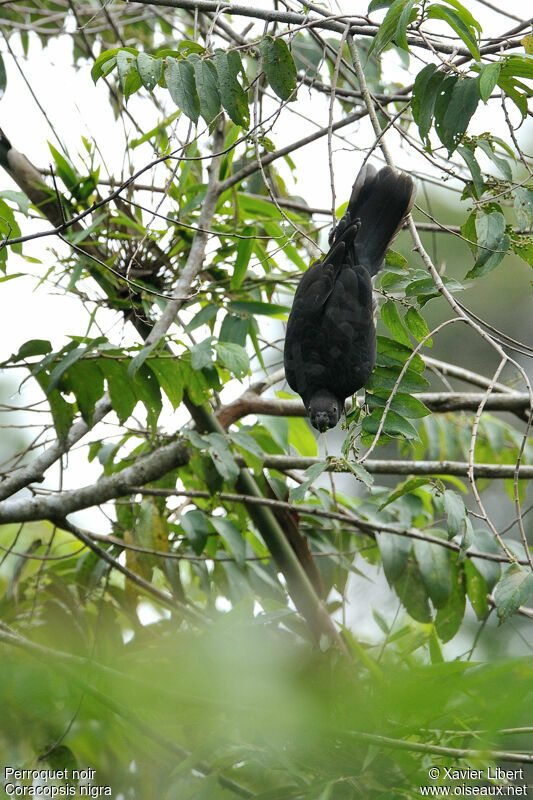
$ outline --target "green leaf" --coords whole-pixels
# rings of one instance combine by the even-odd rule
[[[465,590],[461,572],[455,564],[451,571],[451,576],[452,590],[447,602],[444,606],[438,609],[435,620],[435,628],[442,642],[446,642],[452,639],[458,631],[460,627],[464,617],[466,605]]]
[[[519,229],[524,230],[531,228],[533,225],[533,190],[525,187],[517,187],[512,193],[514,196],[514,209]]]
[[[368,7],[368,14],[372,13],[373,11],[378,10],[385,8],[389,8],[394,0],[371,0],[371,1]]]
[[[327,469],[328,463],[326,460],[313,465],[304,471],[301,477],[305,479],[300,485],[291,489],[289,495],[289,502],[294,503],[299,502],[304,499],[304,497],[308,489],[320,474],[321,474]]]
[[[148,357],[158,345],[160,343],[156,341],[150,345],[143,347],[140,351],[131,361],[128,367],[128,374],[130,378],[132,378]]]
[[[233,342],[244,346],[246,342],[246,338],[250,329],[250,318],[246,317],[241,317],[231,314],[227,314],[224,318],[220,330],[219,337],[219,341]]]
[[[406,297],[416,296],[419,304],[422,305],[430,299],[434,297],[439,297],[440,295],[432,278],[425,278],[411,282],[406,288],[405,293]],[[452,293],[463,290],[465,287],[457,281],[442,275],[442,280],[447,289]]]
[[[431,4],[427,10],[427,19],[439,19],[447,22],[462,40],[475,60],[479,62],[480,58],[479,49],[474,29],[465,20],[464,15],[439,4]]]
[[[196,88],[194,67],[188,60],[178,60],[172,57],[166,58],[165,79],[168,88],[172,99],[176,104],[191,121],[196,124],[200,115],[200,102]]]
[[[390,405],[391,409],[400,415],[409,419],[416,419],[424,417],[431,413],[422,402],[413,395],[401,392],[396,392]],[[377,407],[384,407],[389,399],[389,395],[385,392],[374,391],[373,393],[367,392],[365,399],[370,408]]]
[[[178,51],[187,55],[191,53],[195,53],[201,55],[205,53],[206,49],[200,43],[193,40],[184,40],[179,43],[178,47]]]
[[[116,56],[117,62],[117,66],[119,77],[119,84],[122,92],[126,95],[126,81],[135,62],[135,56],[127,50],[123,49],[119,49]]]
[[[456,79],[450,76],[443,84],[444,95],[438,97],[435,107],[435,129],[441,141],[447,149],[450,156],[461,142],[471,118],[476,110],[480,98],[477,85],[477,80],[473,78],[464,78]],[[448,93],[451,88],[451,94]]]
[[[467,518],[467,512],[462,498],[455,492],[451,490],[445,490],[443,499],[444,503],[444,509],[447,516],[447,522],[448,536],[450,539],[462,533],[464,524]]]
[[[0,279],[0,283],[2,283],[15,279],[22,277],[27,277],[27,273],[12,273],[14,274],[7,275],[3,275]]]
[[[521,242],[515,239],[511,241],[511,248],[513,252],[532,267],[533,267],[533,242]]]
[[[533,80],[533,56],[529,54],[521,55],[513,54],[504,58],[501,72],[502,76],[520,77]]]
[[[365,387],[370,390],[393,390],[399,375],[399,370],[388,367],[376,367]],[[424,391],[429,385],[427,380],[414,371],[408,369],[402,378],[397,391],[405,393],[410,393]]]
[[[78,406],[83,418],[88,425],[92,425],[92,419],[96,402],[101,398],[104,393],[104,379],[101,370],[94,360],[85,359],[74,363],[68,370],[66,376],[67,381],[76,398]]]
[[[28,216],[29,209],[32,203],[24,192],[6,189],[0,192],[0,195],[7,200],[14,202],[25,216]],[[37,259],[34,263],[40,263]]]
[[[487,156],[495,165],[500,172],[508,181],[512,181],[512,173],[511,168],[507,160],[496,155],[493,149],[492,143],[486,139],[482,138],[478,138],[476,141],[478,147],[480,147]]]
[[[406,36],[407,31],[407,27],[411,22],[415,20],[417,16],[417,11],[413,12],[413,7],[415,2],[419,0],[406,0],[400,15],[394,36],[394,38],[396,45],[406,51],[408,51],[408,44]]]
[[[263,424],[266,429],[269,433],[273,440],[283,452],[288,452],[289,448],[289,443],[288,439],[289,433],[288,418],[264,415],[262,418]]]
[[[405,36],[405,30],[409,21],[409,16],[415,0],[395,0],[390,5],[390,7],[377,33],[372,42],[368,51],[369,56],[373,51],[375,56],[378,56],[396,36],[398,32],[402,44],[398,43],[402,48],[407,49],[407,42]],[[407,7],[407,16],[401,16]]]
[[[280,38],[274,39],[270,36],[266,36],[259,42],[259,48],[263,61],[264,70],[268,81],[274,92],[283,100],[288,100],[296,87],[297,72],[293,57],[290,52],[284,39]]]
[[[215,348],[218,358],[239,380],[249,373],[250,367],[249,357],[244,347],[234,343],[220,341],[215,344]]]
[[[86,354],[86,348],[78,347],[70,351],[56,366],[51,373],[47,388],[47,392],[53,391],[57,386],[63,375],[69,367]]]
[[[190,363],[184,358],[182,358],[179,367],[191,401],[196,405],[202,405],[206,400],[209,393],[209,388],[202,371],[193,369]]]
[[[161,394],[159,384],[155,375],[146,364],[143,364],[132,379],[130,378],[137,396],[141,400],[145,407],[147,412],[147,422],[151,429],[155,429],[157,421],[162,409],[162,405]]]
[[[136,62],[137,69],[143,86],[150,91],[152,91],[159,81],[162,73],[162,58],[155,58],[143,52],[140,52],[137,57]]]
[[[210,303],[204,306],[185,327],[187,333],[191,332],[202,325],[207,323],[216,317],[219,309],[217,305]]]
[[[51,341],[38,339],[33,339],[24,343],[19,349],[16,355],[13,355],[10,359],[10,361],[19,361],[35,355],[44,355],[52,351]]]
[[[150,368],[156,376],[160,386],[163,390],[168,398],[174,409],[177,409],[181,403],[183,398],[183,380],[179,366],[173,359],[167,358],[151,358],[149,364]]]
[[[370,488],[373,485],[374,481],[373,475],[361,464],[356,462],[346,460],[344,462],[348,470],[355,476],[357,480],[361,481],[364,485]]]
[[[49,379],[45,372],[42,371],[34,376],[41,387],[46,394],[55,428],[58,437],[62,442],[66,437],[72,424],[74,417],[74,406],[66,401],[57,390],[49,391],[48,387]]]
[[[74,191],[79,186],[79,178],[74,169],[67,159],[62,156],[52,144],[48,141],[48,146],[56,164],[56,170],[57,174],[65,184],[70,191]]]
[[[214,337],[210,336],[201,342],[193,346],[190,351],[191,359],[191,365],[193,370],[200,370],[203,368],[212,364],[212,345]]]
[[[195,77],[196,87],[200,103],[200,113],[204,120],[209,124],[217,116],[221,108],[221,102],[218,87],[218,83],[216,67],[210,59],[203,60],[197,56],[191,56],[187,57],[193,61]]]
[[[477,79],[479,92],[481,98],[486,104],[489,99],[498,81],[501,71],[502,63],[498,61],[484,65],[481,70]]]
[[[385,266],[392,268],[397,268],[401,269],[407,264],[407,259],[401,254],[393,250],[389,249],[386,254],[385,261]]]
[[[255,226],[243,226],[242,231],[243,235],[251,237],[246,239],[240,239],[237,246],[237,255],[233,272],[230,283],[230,289],[233,290],[237,289],[241,286],[247,271],[249,262],[254,246],[254,240],[252,237],[257,234],[257,230]]]
[[[516,81],[512,78],[505,77],[502,66],[502,71],[498,80],[498,84],[504,92],[514,103],[522,115],[522,120],[524,120],[528,113],[528,98],[527,94],[518,90]]]
[[[412,109],[413,117],[418,127],[421,139],[429,145],[428,135],[430,130],[434,114],[435,104],[441,85],[446,77],[444,73],[438,70],[434,64],[429,64],[420,71],[417,75],[413,86],[412,101]]]
[[[507,618],[515,613],[519,607],[525,603],[533,592],[533,574],[530,570],[515,563],[510,565],[501,578],[494,592],[494,598],[498,616],[502,622]]]
[[[415,539],[413,545],[415,555],[425,587],[435,607],[440,608],[445,606],[452,592],[452,568],[450,556],[450,552],[445,548],[433,543]],[[433,536],[439,535],[439,531],[431,530]]]
[[[480,198],[484,190],[484,184],[480,167],[476,159],[472,150],[467,146],[459,146],[457,150],[469,168],[472,178],[477,197]]]
[[[510,238],[505,233],[505,219],[501,211],[492,211],[488,213],[481,211],[476,215],[476,229],[478,249],[478,256],[473,268],[467,273],[466,278],[474,278],[483,276],[492,270],[502,261],[510,246]]]
[[[488,596],[488,589],[487,584],[484,578],[470,559],[466,559],[463,564],[463,568],[466,579],[467,595],[478,619],[481,620],[485,619],[489,611]]]
[[[413,477],[398,485],[396,488],[379,507],[380,511],[400,497],[409,494],[417,489],[421,486],[431,483],[430,479],[426,477]]]
[[[533,55],[533,35],[529,34],[520,40],[522,45],[523,45],[525,50],[528,55]]]
[[[417,431],[409,421],[397,413],[389,409],[386,416],[382,429],[382,433],[392,437],[396,437],[419,440],[419,436]],[[370,415],[365,416],[362,423],[362,429],[364,433],[374,435],[377,433],[383,413],[383,408],[375,408]]]
[[[474,29],[479,33],[481,33],[482,29],[481,25],[466,8],[466,7],[459,2],[459,0],[444,0],[447,4],[453,6],[459,14],[465,25]]]
[[[209,443],[208,451],[218,472],[230,487],[234,485],[239,475],[239,468],[236,463],[230,450],[228,443],[223,435],[216,433],[212,433],[207,435]]]
[[[212,516],[209,520],[225,544],[227,549],[233,556],[236,562],[239,566],[243,566],[245,562],[245,541],[241,533],[235,524],[229,519],[222,517]]]
[[[289,444],[293,446],[300,455],[314,457],[318,454],[318,450],[316,440],[307,423],[302,417],[288,417],[289,431]]]
[[[404,318],[404,322],[406,326],[417,341],[420,342],[424,339],[429,336],[429,329],[425,320],[417,309],[410,306]],[[432,338],[427,338],[425,342],[425,346],[431,347],[433,343]]]
[[[229,435],[241,452],[245,451],[244,455],[247,465],[251,467],[256,474],[261,470],[265,455],[265,453],[252,435],[239,431],[230,431]]]
[[[381,319],[392,335],[396,340],[410,348],[410,342],[409,337],[404,327],[398,311],[396,303],[389,299],[381,308]]]
[[[270,303],[265,303],[257,301],[234,301],[227,304],[227,309],[237,314],[247,314],[252,316],[261,315],[283,318],[291,310],[287,306]]]
[[[0,98],[4,94],[7,84],[7,76],[6,72],[5,65],[2,55],[0,53]]]
[[[108,62],[112,62],[112,69],[116,64],[116,57],[120,48],[116,48],[102,52],[97,58],[91,70],[91,76],[95,84],[99,78],[106,75],[110,70]],[[136,55],[137,51],[130,47],[129,52]],[[105,71],[104,71],[106,64],[109,68]]]
[[[100,368],[106,379],[112,406],[121,424],[127,420],[133,411],[137,403],[137,396],[127,372],[127,363],[109,358],[103,358],[99,360]]]
[[[395,581],[394,586],[397,594],[407,611],[413,619],[423,623],[431,622],[431,612],[429,606],[426,590],[419,570],[417,564],[412,560],[408,560],[406,567],[399,578]]]
[[[386,578],[390,585],[394,584],[401,576],[406,567],[411,549],[411,539],[405,536],[382,532],[375,535],[380,552]]]
[[[471,560],[486,582],[488,590],[492,591],[496,585],[499,579],[501,570],[499,563],[485,559],[476,559],[474,556]],[[499,546],[493,536],[489,531],[483,529],[473,530],[472,537],[472,548],[479,552],[497,554],[501,554]]]
[[[425,368],[425,364],[420,355],[413,353],[410,343],[406,345],[394,340],[381,336],[377,336],[377,359],[376,363],[381,366],[395,366],[405,364],[409,358],[409,370],[421,373]]]
[[[209,531],[205,514],[199,510],[192,510],[180,517],[180,523],[194,552],[199,556],[206,545]]]
[[[221,50],[217,49],[214,56],[214,61],[217,71],[220,96],[221,102],[229,117],[235,124],[245,129],[249,127],[250,117],[247,95],[237,79],[238,72],[244,72],[240,56],[237,51],[231,51],[227,53]]]

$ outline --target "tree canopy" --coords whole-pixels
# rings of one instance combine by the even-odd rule
[[[533,466],[530,320],[533,211],[531,137],[533,54],[531,20],[482,0],[374,0],[368,5],[265,2],[259,7],[204,0],[25,0],[1,5],[0,102],[5,108],[0,136],[0,277],[10,329],[4,333],[1,361],[0,590],[1,738],[8,786],[56,785],[56,795],[82,796],[88,778],[92,796],[194,798],[410,798],[436,788],[525,787],[533,758],[530,715],[533,570],[528,495]],[[320,436],[309,426],[301,399],[289,391],[282,368],[284,327],[300,275],[327,249],[326,233],[345,210],[351,184],[365,159],[411,173],[418,186],[417,204],[375,281],[378,352],[376,368],[336,431]],[[28,339],[30,301],[39,297],[38,335]],[[47,311],[50,296],[72,310],[59,319]],[[65,118],[48,110],[54,101],[65,107]]]

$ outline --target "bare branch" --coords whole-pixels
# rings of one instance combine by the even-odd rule
[[[0,484],[0,500],[3,500],[23,488],[35,482],[40,482],[44,480],[44,474],[48,468],[66,453],[92,429],[84,420],[78,420],[71,428],[64,440],[58,440],[28,465],[18,469],[6,477]],[[112,409],[109,397],[105,394],[95,406],[93,417],[93,425],[103,419]]]
[[[181,439],[154,450],[151,454],[139,459],[131,466],[110,476],[104,476],[95,484],[64,492],[59,495],[44,498],[40,497],[6,500],[0,503],[0,523],[17,521],[20,516],[20,521],[34,519],[64,520],[68,515],[78,510],[103,503],[127,493],[127,486],[134,484],[142,484],[158,479],[173,469],[188,464],[189,454],[186,443]]]

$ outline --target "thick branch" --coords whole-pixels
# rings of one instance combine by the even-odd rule
[[[222,151],[224,142],[224,125],[219,121],[213,137],[213,156],[208,171],[208,180],[206,192],[202,205],[198,224],[185,266],[181,271],[172,299],[167,304],[160,318],[155,324],[146,339],[145,343],[147,347],[155,345],[165,334],[174,321],[178,313],[190,291],[193,282],[203,266],[205,255],[205,249],[208,237],[207,229],[211,228],[218,198],[221,192],[218,178],[221,156],[217,155]]]
[[[158,479],[173,469],[187,464],[189,459],[188,447],[182,439],[159,448],[118,473],[102,478],[94,484],[51,496],[6,500],[0,503],[0,524],[16,521],[25,521],[42,519],[61,520],[76,511],[103,503],[127,493],[127,487],[133,484],[143,484]]]
[[[224,407],[217,415],[221,425],[225,428],[237,420],[249,414],[264,414],[276,416],[306,417],[306,409],[300,400],[283,399],[261,396],[250,390],[246,390],[238,399]],[[484,398],[485,394],[475,393],[438,392],[433,393],[422,393],[415,395],[432,413],[443,413],[453,411],[476,411]],[[516,393],[512,394],[493,394],[488,397],[484,405],[484,410],[490,411],[527,412],[531,409],[529,394],[525,393]],[[357,399],[358,404],[363,405],[363,397]],[[347,411],[352,403],[351,398],[346,406]]]
[[[321,29],[342,33],[351,17],[344,15],[339,20],[328,18],[324,19],[307,14],[299,14],[295,12],[282,11],[217,2],[216,0],[136,0],[136,2],[145,5],[152,5],[219,14],[224,13],[272,22],[278,22],[309,27],[317,27]],[[462,47],[454,47],[432,39],[430,43],[424,41],[420,38],[407,35],[407,41],[410,45],[427,49],[434,49],[443,53],[470,56],[469,50]],[[379,29],[378,25],[367,24],[363,25],[354,23],[350,27],[351,35],[369,36],[374,37]]]
[[[421,461],[385,460],[369,459],[363,463],[368,472],[375,474],[417,475],[440,476],[451,475],[461,477],[468,477],[469,464],[465,462],[451,461],[433,461],[425,460]],[[263,462],[263,467],[280,471],[299,469],[304,470],[315,464],[322,463],[323,459],[312,457],[272,455],[267,455]],[[481,463],[473,465],[476,478],[503,479],[514,478],[516,471],[516,464],[506,465]],[[327,471],[333,472],[352,473],[348,462],[333,460],[326,467]],[[533,465],[520,465],[518,475],[520,479],[528,479],[533,478]],[[240,466],[244,465],[244,459],[239,456],[235,459]]]

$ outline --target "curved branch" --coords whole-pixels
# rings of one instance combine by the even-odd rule
[[[55,520],[64,518],[74,512],[91,506],[98,505],[127,493],[127,487],[133,484],[142,484],[156,480],[177,467],[185,466],[189,460],[189,454],[186,443],[181,439],[154,450],[151,454],[139,459],[135,464],[115,474],[103,477],[95,483],[75,490],[65,491],[56,496],[27,498],[6,500],[0,503],[0,524],[15,521],[25,521],[43,519]]]

